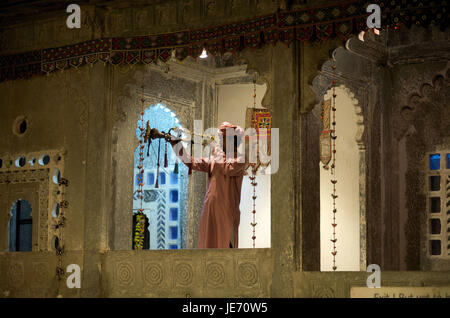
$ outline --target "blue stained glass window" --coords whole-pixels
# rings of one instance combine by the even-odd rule
[[[164,229],[167,233],[166,238],[158,239],[157,235],[159,228],[152,230],[157,231],[149,236],[149,249],[161,248],[161,242],[168,249],[180,249],[182,246],[171,241],[171,226],[175,227],[173,234],[177,241],[181,239],[180,223],[186,210],[187,185],[189,181],[187,177],[188,168],[179,162],[178,166],[179,174],[173,174],[175,160],[176,156],[171,146],[167,143],[167,154],[169,167],[163,169],[165,145],[165,140],[153,140],[150,146],[146,142],[143,152],[143,162],[141,162],[140,157],[141,148],[139,146],[135,149],[134,158],[134,166],[135,182],[133,193],[136,193],[138,187],[137,174],[139,171],[135,168],[143,163],[145,171],[144,179],[145,185],[145,196],[143,204],[146,211],[154,211],[159,203],[163,203],[160,208],[163,208],[166,222],[161,223],[160,228]],[[163,104],[152,105],[144,110],[143,122],[145,126],[148,120],[150,127],[166,132],[173,127],[181,127],[180,123],[175,113]],[[157,213],[150,213],[149,218],[149,224],[158,224]],[[139,196],[135,195],[133,202],[133,210],[135,211],[140,207]],[[140,139],[141,116],[136,122],[136,137]],[[158,153],[160,157],[159,163],[161,167],[157,175]],[[153,190],[155,185],[157,179],[160,189]],[[171,134],[177,135],[176,131]],[[163,198],[161,202],[157,200]]]
[[[170,176],[170,183],[173,185],[178,184],[178,174],[176,174],[172,172]]]
[[[166,184],[166,174],[163,172],[162,171],[159,175],[159,184],[164,185]]]
[[[173,204],[174,203],[178,202],[178,190],[171,190],[170,193],[170,200]]]
[[[440,168],[440,154],[434,154],[430,155],[430,170],[439,170]]]
[[[147,180],[147,185],[152,186],[154,184],[155,180],[155,178],[154,173],[148,173],[147,179],[148,181]]]
[[[19,249],[19,251],[31,251],[32,249],[32,239],[31,241],[32,235],[32,226],[31,222],[26,224],[20,224]]]
[[[10,229],[9,237],[10,241],[9,251],[32,251],[32,232],[31,205],[27,201],[23,200],[18,200],[13,206],[11,210]]]
[[[173,226],[171,227],[170,228],[170,239],[176,240],[178,237],[178,228],[174,226]]]
[[[446,168],[449,169],[450,169],[450,153],[448,154],[447,155],[447,161]]]
[[[170,219],[171,221],[175,221],[178,220],[178,208],[170,208]]]

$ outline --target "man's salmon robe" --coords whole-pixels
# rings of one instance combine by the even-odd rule
[[[198,236],[198,248],[229,248],[231,243],[233,248],[238,248],[238,229],[240,221],[240,211],[239,209],[245,164],[243,157],[231,158],[226,158],[225,152],[216,144],[213,149],[212,154],[209,158],[194,158],[187,155],[185,150],[183,149],[179,157],[189,168],[191,164],[193,170],[207,172],[209,175],[209,182],[207,191],[205,195],[203,207],[200,220]]]

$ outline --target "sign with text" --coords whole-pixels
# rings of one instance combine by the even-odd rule
[[[350,297],[353,298],[450,298],[450,286],[434,287],[411,287],[384,287],[373,289],[375,288],[359,287],[350,287]]]

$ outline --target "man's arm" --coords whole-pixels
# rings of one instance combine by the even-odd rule
[[[188,168],[192,168],[194,170],[200,171],[209,172],[210,162],[208,158],[195,158],[189,155],[188,155],[186,150],[183,146],[180,140],[170,140],[171,145],[175,153],[182,161]]]

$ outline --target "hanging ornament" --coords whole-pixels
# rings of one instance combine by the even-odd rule
[[[179,159],[176,159],[173,172],[174,174],[178,174],[179,173],[178,160]]]
[[[191,139],[190,149],[190,153],[192,160],[194,160],[193,157],[193,147],[194,143]],[[188,175],[191,175],[192,173],[192,165],[193,164],[189,165]]]
[[[148,142],[147,156],[149,154],[149,150],[151,142],[151,138],[149,138],[149,122],[147,122],[147,126],[145,130],[144,125],[144,86],[141,86],[142,90],[141,101],[140,124],[139,131],[140,131],[139,146],[139,162],[137,167],[138,173],[138,187],[137,192],[140,203],[140,207],[136,216],[136,225],[134,239],[134,246],[135,250],[143,250],[143,232],[145,228],[145,217],[143,211],[143,201],[144,197],[143,193],[144,179],[144,154],[145,142],[149,141]]]
[[[165,142],[165,147],[164,162],[164,168],[167,168],[168,166],[167,150],[167,139]]]
[[[156,175],[157,173],[156,179],[155,188],[159,188],[159,183],[158,185],[159,177],[160,160],[160,149],[161,139],[159,139],[158,149],[157,164],[157,170]]]
[[[331,241],[333,244],[333,249],[331,253],[333,257],[333,264],[332,268],[335,272],[337,268],[336,263],[336,257],[337,253],[336,244],[337,240],[336,235],[336,225],[337,227],[336,216],[337,211],[336,204],[336,200],[338,197],[336,193],[336,186],[337,182],[336,175],[336,143],[335,141],[337,137],[336,134],[336,97],[337,97],[335,89],[337,84],[335,70],[336,72],[336,64],[334,60],[332,67],[333,71],[332,86],[332,93],[333,91],[332,100],[332,127],[330,137],[331,135],[331,146],[332,150],[331,157],[331,182],[333,185],[332,195],[333,209],[332,211],[333,215],[333,220],[332,225],[333,229],[333,233]]]
[[[150,133],[150,130],[149,121],[147,121],[146,128],[146,130],[144,138],[144,143],[147,142],[148,142],[147,147],[147,157],[149,157],[149,155],[151,144],[152,139],[149,137]]]
[[[257,223],[256,222],[256,197],[257,199],[256,192],[256,188],[257,184],[256,181],[256,177],[257,167],[253,166],[251,170],[252,174],[249,178],[250,178],[252,187],[253,187],[253,194],[252,198],[253,202],[252,219],[252,224],[251,222],[252,230],[252,234],[253,248],[255,248],[256,244],[256,231],[255,233]]]
[[[256,185],[257,187],[256,179],[256,175],[258,168],[258,164],[251,164],[251,176],[249,177],[253,190],[252,201],[253,205],[252,214],[252,220],[251,224],[252,228],[252,245],[254,249],[256,246],[256,224],[257,226],[256,219]],[[253,77],[253,112],[252,121],[253,127],[257,128],[256,111],[256,72]],[[257,163],[259,163],[259,139],[257,134]]]

